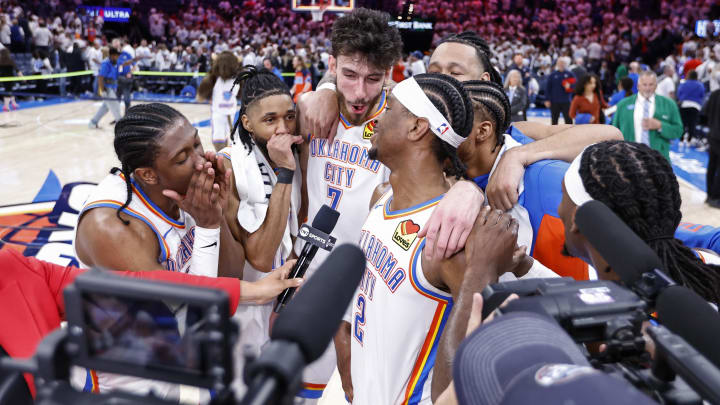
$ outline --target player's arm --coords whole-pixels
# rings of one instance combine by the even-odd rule
[[[105,91],[104,80],[104,76],[100,75],[98,75],[98,96],[102,97]]]
[[[323,85],[328,83],[333,85],[337,82],[335,74],[329,68],[318,85],[319,90],[309,92],[302,94],[298,100],[297,107],[300,133],[306,138],[311,133],[314,137],[331,139],[335,136],[339,122],[339,109],[337,96],[335,91],[330,89],[319,89]]]
[[[76,246],[78,257],[85,264],[113,270],[127,270],[131,271],[160,270],[164,269],[158,261],[160,249],[157,237],[153,231],[143,222],[120,212],[121,219],[130,222],[127,226],[116,216],[117,210],[113,208],[100,207],[89,210],[81,217],[77,227]]]
[[[336,360],[338,372],[341,380],[342,388],[350,402],[352,404],[353,394],[353,388],[351,374],[351,323],[344,319],[341,323],[339,328],[334,338],[334,342],[336,353]]]
[[[525,167],[538,161],[546,159],[555,159],[570,162],[589,145],[608,140],[623,140],[622,134],[618,128],[609,125],[595,124],[572,126],[566,126],[561,130],[555,130],[556,126],[529,121],[512,124],[524,134],[538,141],[507,150],[500,159],[486,189],[489,204],[495,209],[509,210],[518,200],[518,191],[520,182],[525,172]]]
[[[473,293],[482,291],[485,286],[496,281],[500,275],[513,269],[516,265],[513,259],[516,248],[518,224],[509,214],[505,214],[498,210],[491,210],[487,206],[481,213],[468,240],[465,251],[459,253],[448,259],[437,262],[429,261],[423,253],[423,268],[426,276],[430,283],[451,293],[453,297],[453,305],[446,328],[442,334],[438,349],[438,356],[433,370],[432,399],[435,400],[447,387],[452,379],[452,363],[456,350],[465,336],[473,301]]]
[[[309,200],[307,181],[307,172],[309,157],[309,142],[304,142],[299,145],[299,160],[302,177],[301,192],[301,206],[298,213],[298,224],[303,224],[308,220]]]

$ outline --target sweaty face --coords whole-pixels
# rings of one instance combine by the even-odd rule
[[[372,159],[378,160],[387,165],[392,163],[394,152],[400,150],[403,146],[404,135],[407,134],[410,121],[414,118],[393,95],[389,95],[388,102],[385,111],[375,122],[373,135],[370,140],[372,145],[368,155]]]
[[[336,74],[338,96],[340,104],[340,110],[344,117],[352,123],[357,125],[365,121],[371,114],[371,109],[377,102],[381,95],[384,82],[390,72],[371,65],[361,54],[357,53],[353,55],[340,55],[336,58],[331,58],[329,65],[331,72]]]
[[[477,80],[489,80],[489,74],[485,72],[478,58],[477,52],[473,46],[460,43],[447,42],[438,46],[431,56],[428,72],[433,73],[440,73],[452,76],[460,81]]]
[[[164,135],[157,140],[158,151],[153,167],[158,177],[158,184],[165,188],[173,190],[181,194],[185,194],[194,171],[195,164],[199,162],[204,163],[204,152],[197,129],[193,127],[187,119],[183,118],[176,124],[167,129]]]
[[[280,94],[263,98],[255,101],[249,105],[245,115],[243,115],[243,124],[249,132],[251,132],[256,143],[260,145],[265,145],[273,135],[290,134],[294,135],[296,132],[296,115],[295,106],[290,96],[285,94]]]

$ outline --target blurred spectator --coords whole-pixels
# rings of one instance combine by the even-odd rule
[[[11,56],[9,48],[2,48],[0,51],[0,77],[22,76],[22,72],[18,70],[16,65]],[[12,109],[17,109],[18,106],[12,93],[13,87],[16,82],[10,81],[3,82],[4,93],[3,96],[3,111],[6,112]]]
[[[623,77],[618,84],[618,91],[612,95],[608,104],[611,106],[613,106],[620,102],[621,100],[634,94],[632,89],[634,84],[632,80],[628,77]]]
[[[404,80],[406,76],[406,71],[405,62],[401,59],[396,62],[397,63],[393,66],[392,71],[391,78],[393,82],[398,83]]]
[[[570,117],[574,120],[576,124],[605,124],[605,118],[602,109],[607,107],[599,87],[599,79],[593,74],[587,74],[578,80],[575,90],[575,96],[573,97],[569,112]]]
[[[413,76],[426,73],[427,72],[425,62],[424,64],[422,52],[418,51],[415,51],[410,54],[409,60],[410,64],[409,71],[410,69],[410,75]]]
[[[312,79],[309,71],[308,70],[302,57],[297,54],[293,59],[293,66],[295,70],[295,74],[294,83],[291,90],[292,90],[293,100],[297,103],[301,94],[308,92],[312,90]]]
[[[511,106],[511,122],[524,121],[526,120],[526,111],[528,104],[527,90],[522,86],[522,76],[519,70],[511,70],[507,75],[504,86]]]
[[[556,68],[551,74],[548,80],[546,95],[548,99],[545,106],[551,109],[551,121],[552,125],[557,125],[561,113],[566,124],[573,124],[572,118],[569,115],[571,97],[576,79],[572,73],[566,70],[566,60],[563,58],[559,58],[556,64]]]
[[[720,90],[716,90],[711,93],[709,98],[703,109],[703,114],[707,119],[707,123],[709,127],[708,139],[709,147],[708,151],[709,157],[706,176],[707,198],[706,202],[711,206],[715,208],[720,208]]]
[[[698,117],[705,95],[705,88],[697,79],[698,76],[696,70],[690,70],[687,75],[687,79],[678,86],[677,99],[680,106],[680,112],[685,132],[687,135],[686,141],[693,143],[697,143],[696,127],[698,123]]]
[[[271,58],[267,57],[263,60],[263,66],[281,79],[282,79],[282,74],[278,68],[274,65]]]
[[[672,99],[675,99],[675,73],[672,65],[666,64],[663,70],[663,76],[658,80],[660,80],[657,87],[656,94]]]

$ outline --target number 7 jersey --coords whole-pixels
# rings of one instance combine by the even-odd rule
[[[312,223],[321,206],[325,204],[338,211],[341,215],[331,235],[337,238],[336,246],[346,243],[357,244],[361,229],[369,211],[369,205],[373,192],[377,186],[387,181],[389,177],[389,169],[378,161],[369,158],[374,121],[384,110],[387,103],[386,93],[383,92],[378,103],[379,107],[373,115],[361,125],[353,126],[340,113],[340,121],[335,138],[331,145],[328,140],[311,137],[309,147],[309,157],[307,171],[307,183],[309,202],[308,212],[309,216],[308,223]],[[308,276],[326,259],[328,252],[320,250],[310,265]]]
[[[392,191],[388,191],[372,208],[361,231],[360,246],[366,257],[366,269],[349,310],[351,327],[351,372],[354,396],[353,403],[362,404],[430,404],[431,384],[438,345],[453,304],[451,295],[431,285],[425,277],[422,266],[422,251],[426,240],[416,235],[425,225],[442,196],[403,210],[391,212]]]

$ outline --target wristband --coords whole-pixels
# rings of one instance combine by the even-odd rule
[[[291,184],[293,180],[294,172],[294,170],[291,170],[286,168],[280,167],[281,168],[277,168],[277,184]]]
[[[337,90],[336,84],[329,82],[322,84],[316,88],[316,91],[327,89],[327,90],[331,90],[334,92],[338,91]]]
[[[194,230],[194,238],[191,264],[189,274],[211,277],[217,277],[218,267],[220,236],[220,228],[212,229],[204,228],[196,226]]]

